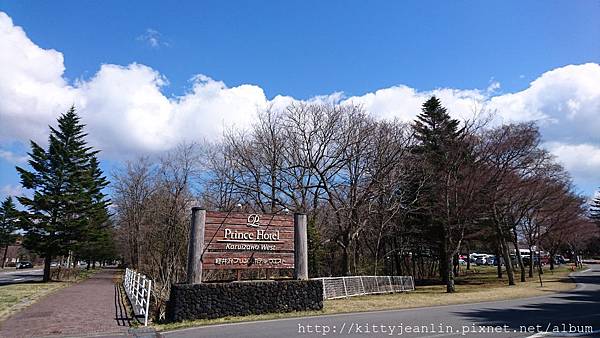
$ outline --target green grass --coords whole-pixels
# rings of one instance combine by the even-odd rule
[[[308,311],[218,318],[218,319],[186,321],[176,323],[160,324],[153,325],[157,330],[165,331],[189,327],[250,321],[300,317],[342,313],[398,309],[480,302],[529,297],[570,290],[576,286],[567,276],[572,271],[566,267],[560,267],[551,272],[547,268],[543,276],[544,287],[540,287],[537,272],[524,283],[519,283],[520,275],[516,273],[515,280],[517,285],[509,287],[505,273],[503,279],[497,279],[495,267],[475,267],[465,275],[456,278],[456,293],[450,294],[446,293],[445,285],[426,286],[418,287],[412,292],[378,295],[359,296],[325,301],[323,311]]]

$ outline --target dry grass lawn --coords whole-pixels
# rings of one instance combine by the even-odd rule
[[[360,296],[344,299],[326,300],[322,311],[310,311],[286,313],[279,313],[238,317],[228,317],[210,320],[199,320],[165,324],[156,324],[154,328],[163,331],[195,326],[261,320],[321,315],[328,314],[422,307],[469,303],[531,297],[556,292],[567,291],[576,287],[568,277],[571,270],[563,266],[551,272],[547,269],[543,275],[543,287],[541,287],[536,273],[533,278],[527,278],[526,283],[520,283],[520,274],[515,276],[518,285],[509,287],[506,276],[502,279],[497,279],[495,267],[474,267],[467,275],[456,278],[456,293],[452,294],[445,293],[445,286],[441,285],[417,287],[414,292],[379,295]]]
[[[397,309],[457,304],[511,299],[538,296],[553,292],[567,291],[575,287],[567,275],[572,271],[565,267],[561,267],[553,272],[546,271],[542,277],[544,287],[540,287],[538,276],[529,279],[524,283],[519,282],[520,275],[516,274],[517,285],[509,287],[506,277],[502,279],[498,279],[495,273],[495,268],[491,267],[477,268],[477,272],[466,276],[457,278],[456,293],[452,294],[445,293],[445,286],[440,285],[416,287],[415,292],[391,294],[383,296],[379,295],[354,297],[347,299],[328,300],[325,305],[325,313],[333,313],[367,311],[386,309]]]
[[[41,298],[69,284],[68,283],[62,282],[40,283],[26,283],[2,286],[0,286],[0,321],[2,321],[9,317],[9,316],[34,303]]]

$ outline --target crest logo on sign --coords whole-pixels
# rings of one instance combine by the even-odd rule
[[[247,226],[250,227],[259,227],[260,225],[260,216],[257,214],[250,214],[247,218]]]

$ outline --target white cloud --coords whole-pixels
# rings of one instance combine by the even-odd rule
[[[4,122],[0,127],[3,139],[25,141],[31,138],[41,143],[46,139],[47,125],[53,124],[57,116],[74,103],[90,131],[91,143],[101,148],[109,156],[128,155],[134,152],[164,150],[185,139],[213,138],[219,136],[226,125],[247,126],[253,119],[257,110],[270,106],[282,108],[294,101],[292,97],[279,95],[269,100],[260,86],[247,84],[229,88],[223,82],[201,75],[193,76],[191,90],[180,97],[167,97],[160,91],[168,81],[156,70],[142,64],[131,64],[127,66],[104,64],[91,79],[68,84],[63,77],[64,67],[62,54],[56,51],[41,49],[28,38],[20,27],[14,26],[11,19],[6,14],[0,14],[1,34],[14,37],[1,41],[13,41],[2,46],[4,61],[0,66],[0,102],[5,103],[0,108],[0,116]],[[477,90],[440,89],[430,92],[418,92],[414,89],[401,85],[346,99],[341,92],[310,98],[308,102],[353,102],[363,104],[365,108],[385,118],[398,117],[403,120],[411,120],[420,111],[421,103],[433,94],[438,95],[450,110],[469,118],[476,106],[485,100],[485,94]],[[20,95],[12,95],[12,91],[23,83],[34,83]],[[36,54],[38,59],[27,61],[22,54]],[[28,66],[30,62],[35,62],[37,69],[31,70]],[[47,95],[49,86],[51,95]],[[16,83],[15,78],[22,79]]]
[[[600,145],[586,144],[568,144],[557,142],[550,142],[545,145],[548,150],[556,156],[561,163],[571,174],[579,185],[586,185],[593,189],[600,184]]]
[[[552,142],[546,145],[551,152],[560,158],[560,160],[565,167],[574,173],[589,175],[595,174],[600,172],[600,146],[588,144],[575,144],[575,145]]]
[[[90,81],[78,83],[78,107],[84,121],[91,128],[90,137],[93,144],[100,146],[108,152],[121,150],[125,153],[139,149],[148,150],[160,150],[172,142],[172,136],[169,124],[172,118],[172,102],[160,92],[160,88],[166,84],[166,80],[157,72],[146,66],[137,64],[132,64],[126,67],[104,64]]]
[[[58,113],[65,110],[65,106],[72,104],[74,97],[74,89],[63,79],[64,66],[62,54],[54,50],[42,49],[29,40],[22,29],[13,25],[11,18],[0,11],[0,77],[0,141],[15,138],[21,140],[34,137],[38,138],[46,132],[47,124],[53,120]]]
[[[168,47],[169,43],[165,41],[163,41],[162,34],[158,31],[154,29],[150,28],[147,28],[145,32],[141,35],[136,38],[139,41],[141,41],[145,43],[152,48],[156,49],[162,47],[160,46],[164,46]]]
[[[191,89],[179,97],[166,97],[161,90],[169,82],[158,70],[136,63],[125,66],[104,63],[92,78],[71,83],[65,80],[63,55],[58,51],[41,48],[31,41],[20,27],[15,26],[10,17],[0,11],[0,123],[0,144],[31,139],[42,142],[47,138],[47,125],[54,124],[57,116],[75,104],[88,127],[91,143],[104,150],[104,156],[116,157],[129,156],[134,153],[169,149],[182,140],[195,140],[218,137],[225,126],[247,126],[253,119],[257,110],[270,106],[282,108],[294,101],[294,97],[279,95],[269,100],[260,86],[248,84],[231,87],[220,81],[201,75],[191,78]],[[529,87],[520,92],[497,94],[501,84],[491,78],[488,88],[467,90],[444,88],[428,91],[420,91],[402,84],[347,98],[340,92],[308,99],[312,102],[351,102],[363,105],[365,109],[382,118],[395,118],[410,122],[420,111],[422,103],[432,95],[438,96],[453,116],[466,120],[483,108],[497,111],[499,118],[505,122],[538,120],[546,141],[564,145],[553,150],[560,158],[570,164],[569,169],[600,181],[592,165],[573,160],[566,146],[577,147],[578,151],[584,151],[583,146],[600,147],[600,72],[600,64],[590,63],[579,65],[569,65],[546,72],[530,83]],[[161,45],[160,34],[151,32],[145,40],[151,45]],[[154,35],[158,36],[157,40],[150,39]]]
[[[200,139],[204,137],[214,137],[220,134],[224,125],[247,125],[256,111],[272,104],[283,106],[283,102],[290,102],[291,98],[279,96],[269,101],[260,87],[253,85],[245,85],[229,88],[223,83],[201,75],[192,78],[192,89],[180,97],[168,98],[160,90],[168,81],[157,71],[142,64],[131,64],[127,66],[104,64],[91,79],[70,84],[63,78],[64,68],[63,56],[60,52],[40,48],[29,39],[21,28],[14,25],[10,17],[0,11],[0,70],[0,142],[25,141],[31,139],[43,143],[47,138],[48,125],[55,124],[56,117],[63,113],[73,104],[77,107],[84,121],[88,126],[91,143],[101,148],[107,156],[127,156],[134,152],[165,150],[185,139]]]
[[[580,65],[570,65],[551,70],[543,74],[532,82],[528,88],[520,92],[502,95],[491,98],[490,107],[498,110],[501,116],[513,121],[538,120],[546,130],[546,137],[557,138],[571,141],[588,139],[592,136],[595,142],[600,142],[600,137],[596,131],[600,129],[600,120],[598,116],[600,112],[600,65],[595,63],[589,63]]]
[[[420,92],[414,89],[404,85],[401,85],[378,90],[374,92],[348,98],[341,102],[360,104],[368,111],[380,117],[390,119],[396,118],[403,121],[412,121],[421,110],[422,104],[433,95],[437,96],[452,115],[458,118],[465,119],[470,119],[484,104],[487,97],[484,92],[477,90],[462,90],[446,88],[437,89],[432,91]]]
[[[28,156],[21,156],[14,153],[10,151],[2,149],[0,149],[0,159],[2,159],[12,164],[20,164],[24,163],[28,160]]]
[[[497,92],[501,87],[501,86],[500,82],[497,81],[492,78],[490,81],[490,85],[489,83],[487,90],[486,88],[486,93],[489,95],[491,95]]]

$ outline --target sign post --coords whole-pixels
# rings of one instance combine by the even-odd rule
[[[321,310],[323,306],[323,281],[316,279],[308,279],[308,265],[307,216],[303,214],[289,214],[285,209],[280,213],[258,213],[206,211],[200,208],[192,208],[192,216],[188,257],[187,284],[172,283],[166,317],[170,321],[201,319],[278,312],[313,310]],[[261,278],[263,269],[267,280],[274,270],[286,276],[275,281],[255,280],[239,283],[234,282],[236,273],[238,282],[243,276],[242,272],[252,272],[245,275]],[[211,271],[220,278],[227,277],[227,281],[222,282],[208,283],[209,277],[202,282],[202,271]]]
[[[187,274],[187,282],[190,284],[199,284],[202,280],[202,254],[204,250],[205,220],[206,222],[206,211],[198,207],[192,207],[192,215],[189,240]]]
[[[294,215],[294,224],[295,232],[294,230],[295,253],[294,257],[295,261],[295,265],[294,276],[295,279],[306,280],[308,279],[308,255],[307,251],[308,247],[307,238],[307,216],[304,214],[298,214],[298,213]]]
[[[193,207],[188,255],[187,278],[188,284],[198,284],[202,282],[202,270],[236,270],[239,278],[241,270],[256,269],[266,269],[268,279],[269,271],[280,269],[294,269],[294,279],[308,280],[307,227],[307,216],[303,214],[288,215],[284,214],[265,214],[230,212],[207,211],[197,207]]]

